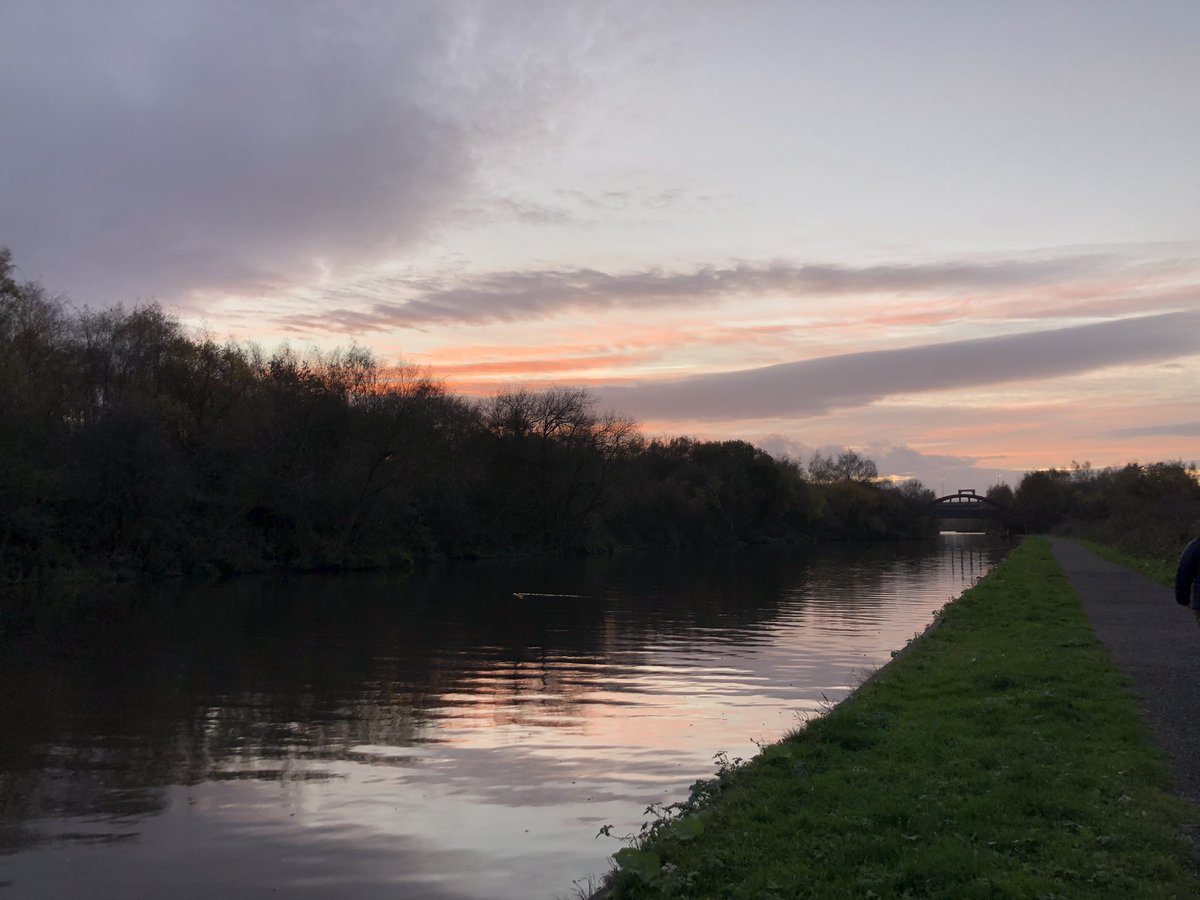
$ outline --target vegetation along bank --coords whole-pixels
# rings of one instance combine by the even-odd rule
[[[484,399],[463,398],[410,366],[382,366],[367,349],[301,353],[194,335],[156,305],[100,310],[79,309],[30,282],[19,282],[8,250],[0,250],[0,583],[79,577],[205,575],[274,569],[375,567],[423,559],[649,547],[926,537],[937,529],[929,506],[935,495],[916,481],[893,483],[879,478],[875,463],[852,450],[800,460],[776,457],[744,441],[642,436],[631,419],[599,410],[586,390],[509,391]],[[1173,551],[1200,519],[1200,489],[1194,467],[1168,462],[1094,471],[1087,463],[1027,474],[1016,489],[996,484],[987,494],[1010,511],[996,526],[1012,531],[1054,529],[1113,543],[1145,556],[1149,544]]]
[[[1178,836],[1181,824],[1197,821],[1194,806],[1167,793],[1168,769],[1139,716],[1134,700],[1085,618],[1080,601],[1052,559],[1046,540],[1031,537],[982,582],[940,612],[938,624],[846,701],[741,766],[725,766],[644,833],[638,847],[619,850],[612,892],[615,898],[692,897],[1191,897],[1200,895],[1191,857]]]
[[[278,568],[353,568],[402,564],[419,559],[643,547],[923,537],[937,529],[927,509],[934,495],[917,483],[881,484],[874,463],[849,450],[800,462],[776,457],[746,442],[643,437],[631,419],[597,409],[595,399],[582,389],[514,390],[479,400],[457,395],[411,366],[382,366],[367,349],[298,352],[285,345],[269,353],[254,345],[192,334],[157,305],[82,311],[17,278],[7,250],[0,252],[0,581],[35,581],[62,573],[141,576],[201,575]]]

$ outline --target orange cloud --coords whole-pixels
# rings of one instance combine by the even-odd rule
[[[601,354],[589,356],[561,356],[550,358],[521,358],[452,364],[436,363],[432,364],[438,374],[450,379],[491,374],[527,375],[533,377],[550,373],[573,372],[644,362],[650,358],[648,354]]]
[[[633,376],[621,377],[598,375],[596,376],[573,376],[569,379],[549,378],[542,379],[513,377],[508,379],[494,378],[449,378],[442,380],[449,391],[475,397],[488,396],[497,392],[525,388],[536,390],[562,385],[585,388],[614,385],[633,385],[640,379]]]
[[[713,350],[721,347],[727,359],[729,352],[745,346],[792,348],[797,329],[792,325],[769,324],[723,327],[716,325],[647,328],[609,326],[613,333],[597,342],[597,328],[555,332],[553,344],[475,344],[440,347],[409,357],[439,379],[469,393],[487,392],[515,381],[556,382],[582,386],[624,384],[639,378],[652,378],[665,371],[694,370],[697,361],[679,355],[690,348],[703,348],[713,357],[710,366],[719,367],[724,358]]]

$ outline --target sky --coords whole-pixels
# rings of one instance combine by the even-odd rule
[[[194,328],[266,346],[369,346],[384,363],[416,363],[453,390],[479,396],[520,387],[586,385],[602,406],[638,418],[645,434],[744,439],[799,458],[848,446],[875,459],[882,474],[946,491],[1017,482],[1025,471],[1086,461],[1096,466],[1200,457],[1200,53],[1200,5],[1193,2],[660,2],[189,0],[2,0],[0,21],[0,245],[11,248],[19,274],[85,307],[156,301]]]

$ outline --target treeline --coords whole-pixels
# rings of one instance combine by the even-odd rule
[[[1096,469],[1088,463],[1074,463],[1068,468],[1029,472],[1023,478],[1015,492],[1003,485],[988,494],[1010,507],[1014,528],[1038,533],[1057,532],[1089,538],[1121,548],[1134,556],[1170,562],[1176,559],[1183,546],[1200,532],[1200,482],[1195,465],[1172,461]]]
[[[598,411],[594,399],[582,390],[513,391],[479,402],[454,395],[413,368],[383,368],[365,349],[300,353],[285,347],[267,355],[258,346],[191,335],[158,305],[77,311],[33,283],[18,283],[8,252],[0,249],[0,574],[9,581],[65,571],[164,575],[288,568],[377,566],[430,558],[564,550],[830,539],[870,539],[924,535],[933,529],[925,508],[933,495],[914,483],[895,489],[877,484],[874,464],[852,452],[810,460],[809,469],[740,441],[646,440],[630,419]]]

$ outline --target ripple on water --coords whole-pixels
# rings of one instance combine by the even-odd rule
[[[404,897],[551,897],[569,894],[572,879],[603,870],[617,843],[594,840],[601,823],[620,833],[636,831],[647,803],[680,800],[694,780],[712,774],[714,753],[746,757],[843,693],[926,625],[935,609],[987,571],[1005,551],[984,539],[916,547],[745,550],[732,553],[446,566],[404,578],[388,575],[308,576],[273,580],[270,603],[256,581],[237,582],[129,600],[132,615],[114,615],[102,633],[33,632],[0,659],[0,749],[6,762],[6,800],[0,847],[15,897],[213,896]]]

